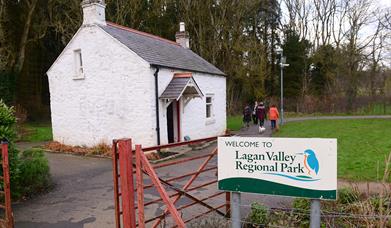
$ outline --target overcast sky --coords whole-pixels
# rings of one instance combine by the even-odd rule
[[[379,5],[387,7],[391,7],[391,0],[378,0],[379,4]]]

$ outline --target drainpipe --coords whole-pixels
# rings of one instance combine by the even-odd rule
[[[158,88],[158,77],[159,69],[160,68],[156,67],[156,70],[154,74],[155,80],[155,96],[156,114],[156,123],[157,141],[157,145],[160,145],[160,128],[159,111],[159,105]]]

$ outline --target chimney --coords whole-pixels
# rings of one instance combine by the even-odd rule
[[[81,4],[83,11],[83,25],[91,25],[93,24],[106,25],[105,12],[105,5],[106,7],[104,0],[83,0]]]
[[[180,27],[179,32],[176,33],[176,42],[178,43],[183,47],[188,49],[190,48],[189,39],[189,34],[186,30],[185,32],[185,24],[184,22],[180,22]]]

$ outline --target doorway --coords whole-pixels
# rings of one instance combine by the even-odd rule
[[[167,107],[167,113],[166,118],[167,116],[167,127],[168,143],[172,143],[175,142],[174,127],[174,102],[170,102],[172,103]]]
[[[181,141],[180,140],[180,133],[181,129],[180,122],[180,101],[173,101],[167,108],[166,116],[167,120],[167,131],[168,143],[172,143]]]

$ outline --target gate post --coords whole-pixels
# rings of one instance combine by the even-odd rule
[[[7,141],[3,141],[1,142],[2,150],[2,156],[3,162],[2,160],[3,174],[3,179],[5,198],[5,211],[7,227],[9,228],[13,228],[14,226],[13,214],[11,204],[10,182],[9,164],[8,153],[8,143]]]
[[[118,181],[119,177],[118,172],[118,156],[119,158],[117,147],[117,141],[115,140],[113,140],[112,149],[112,159],[113,173],[113,177],[114,187],[113,185],[114,191],[114,200],[115,212],[115,216],[116,228],[121,228],[120,216],[119,193],[119,188]]]
[[[310,227],[313,228],[319,228],[321,223],[321,217],[320,200],[318,199],[312,199],[311,201],[311,205],[310,222]]]
[[[134,201],[134,185],[133,174],[132,151],[132,146],[131,139],[118,140],[119,155],[120,165],[120,182],[122,201],[123,223],[124,228],[135,228],[136,226],[135,210]]]

